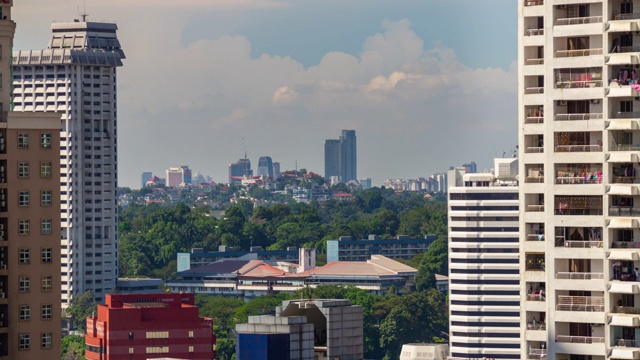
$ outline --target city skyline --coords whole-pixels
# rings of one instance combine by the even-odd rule
[[[460,8],[452,3],[407,1],[401,8],[387,0],[368,8],[362,1],[336,2],[247,1],[219,2],[192,1],[187,5],[162,1],[149,8],[147,1],[98,3],[87,1],[88,19],[117,21],[123,46],[133,48],[119,77],[119,152],[119,185],[137,188],[142,170],[160,173],[169,164],[187,163],[221,183],[227,176],[227,164],[244,153],[242,137],[253,160],[265,153],[280,161],[282,170],[295,168],[295,162],[315,171],[323,169],[323,140],[347,127],[359,132],[359,177],[372,178],[375,185],[390,177],[416,178],[468,160],[464,154],[474,153],[478,159],[489,159],[515,148],[516,118],[516,5],[495,0]],[[78,0],[63,0],[54,4],[40,0],[25,0],[15,5],[15,16],[19,27],[14,50],[42,48],[41,40],[53,20],[67,21],[77,17]],[[513,32],[502,31],[505,24],[494,24],[489,14],[501,14]],[[439,14],[457,14],[445,22]],[[455,134],[456,142],[441,134]],[[490,168],[488,162],[478,164],[480,168]],[[481,30],[469,35],[469,27]]]

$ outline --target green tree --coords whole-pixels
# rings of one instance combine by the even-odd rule
[[[97,305],[92,291],[89,290],[81,294],[74,296],[71,300],[70,304],[65,311],[68,316],[72,319],[74,324],[78,330],[83,333],[86,331],[86,318],[96,313]]]
[[[86,346],[84,337],[82,336],[69,335],[62,338],[61,343],[61,360],[86,360],[84,355]]]
[[[419,291],[425,291],[436,287],[435,274],[448,275],[448,246],[446,237],[440,237],[432,243],[422,257],[422,259],[417,273],[415,277],[416,287]]]

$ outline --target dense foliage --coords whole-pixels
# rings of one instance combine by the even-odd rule
[[[442,201],[425,200],[421,194],[409,193],[396,193],[392,190],[375,188],[355,192],[353,201],[330,200],[322,203],[293,203],[254,207],[250,201],[242,199],[228,208],[221,219],[214,217],[209,207],[192,208],[182,203],[171,208],[158,205],[131,205],[120,212],[119,234],[120,274],[124,276],[152,276],[167,279],[175,275],[176,265],[175,261],[177,252],[188,252],[191,248],[200,247],[207,251],[217,251],[219,245],[226,245],[248,250],[250,246],[260,246],[272,250],[285,249],[289,246],[317,248],[320,254],[325,253],[326,240],[349,235],[356,239],[366,238],[370,234],[376,234],[388,238],[401,234],[413,237],[421,237],[427,234],[435,234],[442,238],[446,249],[446,203]]]

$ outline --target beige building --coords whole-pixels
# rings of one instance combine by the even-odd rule
[[[0,6],[0,323],[0,359],[45,359],[49,357],[60,357],[60,248],[59,131],[60,117],[54,114],[17,113],[9,112],[11,99],[11,72],[10,63],[15,24],[11,19],[11,1],[1,1]]]

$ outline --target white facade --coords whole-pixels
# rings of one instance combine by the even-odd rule
[[[521,162],[520,208],[524,210],[520,225],[522,286],[522,325],[526,330],[521,349],[523,359],[538,358],[546,352],[549,359],[640,359],[640,292],[633,271],[640,266],[639,253],[640,180],[637,176],[640,145],[640,97],[638,83],[640,0],[579,1],[519,0],[519,147]]]
[[[91,289],[94,293],[96,301],[103,302],[105,294],[115,290],[118,275],[117,258],[117,125],[116,68],[122,65],[123,53],[116,36],[117,25],[82,21],[69,23],[54,23],[48,49],[44,50],[13,52],[14,111],[58,112],[62,114],[61,131],[61,190],[62,306],[66,307],[70,298]]]
[[[450,357],[454,359],[520,359],[520,339],[521,335],[520,312],[519,237],[519,196],[515,172],[499,177],[491,173],[453,174],[465,170],[455,169],[450,171],[449,179],[458,179],[448,190],[449,269]],[[512,164],[517,164],[518,159],[496,159],[496,170]]]

